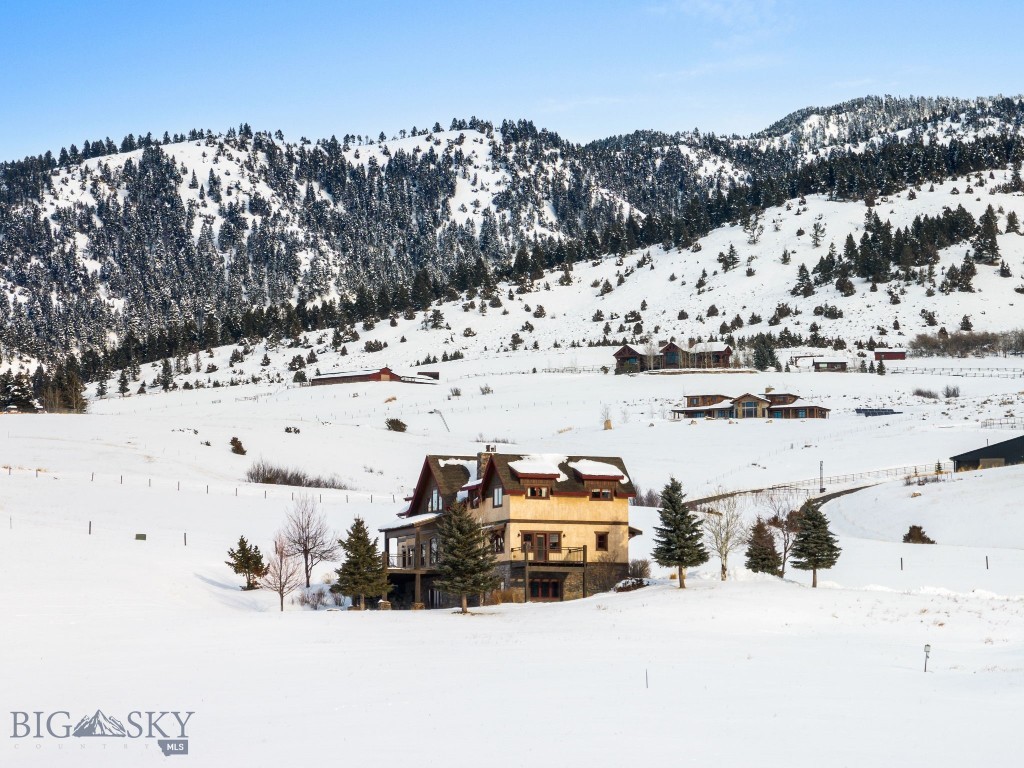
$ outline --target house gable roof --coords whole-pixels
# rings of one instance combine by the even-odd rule
[[[959,462],[989,458],[1009,457],[1015,460],[1019,459],[1024,460],[1024,436],[1020,436],[950,457],[954,461]]]
[[[485,488],[496,478],[507,493],[523,493],[530,480],[541,479],[550,480],[553,494],[581,494],[587,491],[585,480],[617,480],[617,496],[634,497],[636,492],[621,458],[615,457],[551,455],[547,454],[493,454],[487,464],[482,480]]]
[[[460,456],[428,455],[425,459],[407,510],[406,514],[412,513],[419,508],[428,486],[429,480],[433,478],[440,494],[445,499],[456,496],[463,486],[475,479],[477,456]]]
[[[752,399],[767,403],[771,402],[769,399],[763,396],[750,393],[744,393],[737,397],[731,399],[732,403],[738,402],[742,400],[747,400]]]
[[[624,345],[614,353],[613,357],[618,359],[618,358],[641,357],[640,353],[632,347],[628,345]]]

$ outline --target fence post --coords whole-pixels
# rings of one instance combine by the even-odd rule
[[[91,528],[92,526],[91,519],[88,524],[88,534],[91,535]]]
[[[187,532],[183,532],[183,536],[184,546],[187,546]]]

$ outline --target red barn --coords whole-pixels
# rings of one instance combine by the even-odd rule
[[[906,360],[906,350],[901,348],[876,348],[874,351],[874,358],[876,361],[883,360]]]

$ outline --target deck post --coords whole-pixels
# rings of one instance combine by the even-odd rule
[[[587,598],[587,572],[588,568],[587,553],[587,545],[583,545],[583,553],[582,590],[582,597]]]
[[[524,562],[524,603],[530,603],[529,573],[529,552],[524,546],[523,550]]]
[[[414,592],[414,604],[422,607],[421,590],[421,575],[418,571],[415,573]]]

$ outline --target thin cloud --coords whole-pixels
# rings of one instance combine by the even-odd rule
[[[611,96],[597,96],[573,99],[557,99],[551,98],[547,99],[539,105],[539,111],[547,113],[566,113],[588,108],[620,105],[626,103],[627,99]]]
[[[690,67],[657,73],[651,77],[657,81],[680,81],[696,79],[721,74],[741,72],[772,68],[784,62],[781,56],[765,54],[704,61]]]

